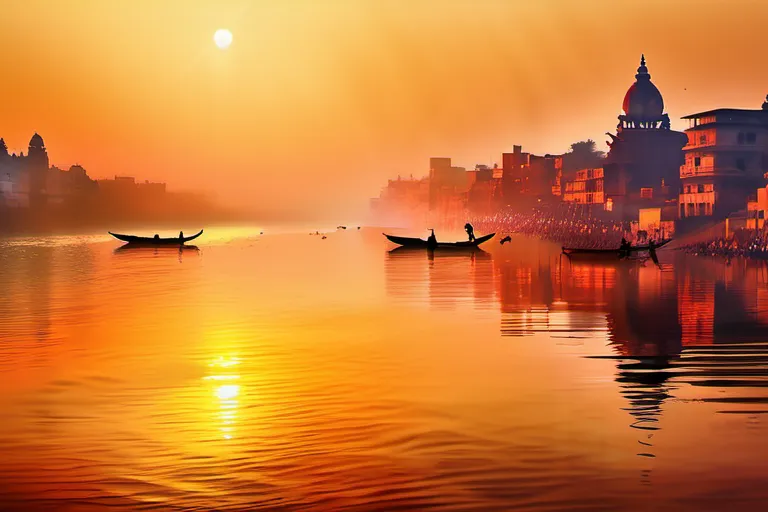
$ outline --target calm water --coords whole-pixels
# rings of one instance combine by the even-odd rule
[[[734,261],[731,265],[662,250],[660,268],[635,262],[590,263],[562,260],[553,244],[518,238],[503,247],[489,242],[489,253],[457,254],[393,251],[377,230],[346,230],[322,238],[303,234],[264,234],[243,230],[207,230],[197,250],[115,250],[119,244],[104,237],[16,239],[0,241],[0,444],[0,510],[440,510],[748,510],[764,507],[768,493],[768,266]]]

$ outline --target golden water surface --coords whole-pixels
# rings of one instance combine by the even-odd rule
[[[503,246],[491,240],[485,253],[434,253],[392,249],[377,229],[330,232],[327,239],[303,234],[265,234],[242,229],[208,229],[195,248],[118,250],[119,243],[102,236],[0,239],[0,510],[565,510],[755,510],[768,500],[768,268],[765,264],[697,258],[664,249],[660,268],[649,262],[586,262],[561,258],[554,244],[519,238]]]

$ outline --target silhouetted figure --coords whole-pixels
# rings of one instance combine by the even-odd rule
[[[179,241],[182,242],[183,242],[183,237],[184,239],[183,232],[184,231],[180,231],[179,236]]]
[[[507,236],[503,238],[500,240],[500,244],[503,245],[504,243],[511,242],[511,237],[512,236],[508,235]]]
[[[359,226],[356,228],[359,230],[362,228]]]
[[[431,233],[427,240],[428,249],[429,248],[434,249],[437,245],[437,240],[434,231],[434,229],[431,229]]]
[[[659,265],[659,261],[656,253],[654,241],[650,240],[648,245],[649,247],[649,253],[651,258],[656,265]]]
[[[623,237],[622,237],[619,249],[619,257],[622,258],[628,257],[630,253],[631,244]]]
[[[470,243],[471,241],[472,243],[475,239],[473,227],[470,223],[466,223],[464,227],[464,228],[468,235]]]
[[[157,234],[155,234],[153,238],[155,241],[156,239],[156,241],[160,239],[159,235]]]
[[[328,237],[324,235],[323,235],[321,239],[325,239]]]

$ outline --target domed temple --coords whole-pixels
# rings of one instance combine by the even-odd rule
[[[663,97],[657,87],[653,84],[643,55],[635,76],[636,82],[628,89],[623,102],[623,114],[618,117],[619,121],[615,135],[608,132],[610,149],[604,164],[606,194],[613,199],[614,210],[629,218],[637,218],[639,208],[662,207],[670,210],[668,215],[674,218],[677,212],[675,204],[680,184],[680,166],[684,163],[683,148],[687,142],[687,136],[683,133],[671,130],[669,116],[664,111]]]
[[[80,165],[73,166],[67,171],[51,166],[48,154],[42,137],[36,133],[30,138],[27,154],[9,154],[5,141],[0,137],[0,209],[22,207],[41,208],[54,204],[59,204],[69,199],[80,197],[84,194],[95,192],[97,185]]]

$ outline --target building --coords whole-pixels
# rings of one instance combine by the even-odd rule
[[[474,213],[481,214],[491,214],[496,208],[501,195],[501,176],[504,171],[500,171],[496,165],[492,168],[486,165],[476,165],[475,171],[467,171],[467,174],[471,176],[470,180],[471,184],[467,193],[467,209]]]
[[[29,179],[29,203],[30,207],[36,208],[44,206],[47,202],[47,182],[49,167],[49,158],[42,138],[39,134],[35,133],[32,137],[29,143],[28,152],[27,156],[24,160],[24,170],[28,173]]]
[[[506,204],[513,205],[521,201],[528,202],[532,199],[550,199],[553,194],[553,189],[556,185],[558,176],[556,165],[557,156],[550,155],[540,156],[531,154],[523,151],[521,146],[515,145],[512,153],[502,153],[502,160],[503,175],[502,180],[503,197]]]
[[[575,179],[565,183],[565,190],[562,196],[563,202],[588,205],[604,205],[606,201],[604,182],[604,168],[596,168],[594,169],[585,169],[577,171]]]
[[[753,200],[748,201],[747,208],[747,215],[746,226],[748,229],[759,230],[763,230],[765,226],[766,213],[768,213],[768,186],[758,188]]]
[[[98,180],[98,187],[100,195],[110,200],[121,201],[151,200],[158,199],[166,193],[166,184],[146,181],[142,183],[136,181],[134,177],[128,176],[115,176],[115,179],[106,179]]]
[[[82,166],[73,165],[66,171],[55,166],[51,167],[43,139],[39,134],[35,133],[30,140],[27,154],[9,154],[4,140],[0,138],[0,206],[41,208],[53,204],[60,204],[83,194],[96,192],[96,183],[88,177],[86,170]]]
[[[429,178],[429,207],[431,211],[441,210],[439,211],[453,210],[463,207],[466,200],[466,194],[470,186],[465,168],[452,166],[451,158],[439,157],[431,157],[430,161]]]
[[[398,224],[400,220],[425,219],[429,206],[430,190],[430,183],[428,178],[414,179],[412,175],[409,179],[402,179],[399,175],[396,180],[388,180],[387,186],[382,189],[379,197],[371,200],[371,212],[379,222],[394,222]]]
[[[623,114],[618,117],[619,121],[615,135],[607,133],[611,139],[608,143],[610,149],[603,166],[605,175],[612,183],[610,194],[616,206],[617,211],[626,218],[636,218],[640,208],[659,207],[677,199],[680,177],[679,170],[684,161],[682,149],[688,140],[685,134],[671,130],[669,116],[665,113],[662,95],[652,82],[643,55],[633,85],[628,89],[623,102]]]
[[[679,195],[679,218],[684,219],[703,217],[721,219],[733,212],[743,209],[746,200],[754,194],[754,190],[765,185],[765,174],[768,169],[768,100],[761,109],[752,110],[734,109],[718,109],[685,116],[690,125],[686,132],[689,141],[684,148],[685,160],[680,169],[681,187]]]

